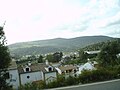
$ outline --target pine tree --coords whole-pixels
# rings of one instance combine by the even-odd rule
[[[9,68],[10,62],[11,60],[9,51],[7,46],[6,45],[6,39],[5,34],[3,30],[3,27],[0,27],[0,90],[9,90],[9,86],[7,82],[6,83],[7,76],[6,78],[7,71],[8,66]]]

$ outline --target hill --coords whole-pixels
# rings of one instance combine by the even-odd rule
[[[106,36],[85,36],[83,37],[78,37],[69,39],[61,38],[51,39],[45,40],[41,40],[28,42],[18,43],[12,44],[8,46],[10,50],[11,55],[12,54],[19,55],[21,56],[22,55],[27,55],[40,54],[44,54],[53,52],[60,51],[69,52],[75,50],[79,48],[82,48],[89,45],[101,42],[104,42],[109,40],[114,39],[114,38]]]

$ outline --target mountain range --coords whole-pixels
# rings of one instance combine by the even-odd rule
[[[106,36],[86,36],[82,37],[79,37],[67,39],[63,38],[57,38],[53,39],[41,40],[26,42],[24,42],[12,44],[8,46],[11,54],[23,56],[24,55],[30,55],[43,54],[55,52],[59,51],[68,52],[74,51],[78,49],[83,48],[86,46],[93,44],[100,43],[98,42],[103,42],[114,39],[114,38]]]

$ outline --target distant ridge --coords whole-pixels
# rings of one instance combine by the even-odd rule
[[[82,48],[88,45],[94,44],[96,43],[103,42],[114,39],[114,38],[106,36],[82,36],[84,37],[79,37],[67,39],[63,38],[59,38],[44,40],[40,40],[27,42],[19,43],[12,44],[8,46],[10,50],[11,54],[22,55],[20,56],[24,55],[28,55],[31,54],[29,55],[38,54],[44,54],[53,52],[60,51],[69,52],[79,48]]]

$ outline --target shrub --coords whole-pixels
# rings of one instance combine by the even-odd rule
[[[76,77],[70,76],[68,78],[67,77],[65,81],[66,85],[73,85],[78,84],[78,81]]]
[[[117,78],[117,74],[116,71],[112,70],[107,70],[103,68],[101,68],[96,70],[90,71],[86,71],[88,70],[83,71],[79,77],[80,82],[83,83],[89,83],[93,82],[102,81],[109,80]]]

